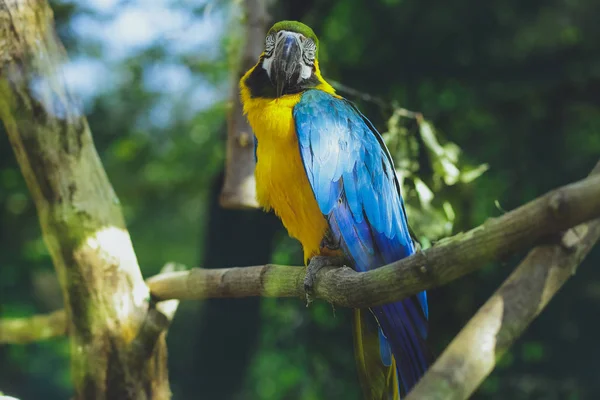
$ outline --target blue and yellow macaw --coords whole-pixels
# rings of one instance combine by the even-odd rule
[[[321,75],[318,60],[318,39],[310,27],[296,21],[282,21],[275,24],[267,33],[264,50],[256,65],[241,78],[240,87],[244,111],[255,134],[257,163],[255,172],[258,202],[267,210],[275,210],[290,235],[301,242],[308,267],[306,283],[309,291],[315,271],[325,264],[335,265],[341,256],[357,271],[365,272],[413,254],[415,250],[409,231],[399,185],[391,157],[379,133],[354,105],[337,94]],[[395,399],[408,392],[424,373],[429,364],[429,353],[426,345],[428,310],[426,294],[422,292],[410,298],[365,310],[355,310],[354,339],[358,370],[366,398],[374,400]]]

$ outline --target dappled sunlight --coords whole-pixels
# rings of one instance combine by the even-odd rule
[[[133,84],[135,72],[122,66],[134,62],[135,57],[145,57],[157,48],[161,48],[161,54],[152,55],[153,61],[143,66],[142,79],[149,92],[157,95],[154,105],[137,120],[141,129],[165,129],[182,120],[191,120],[198,113],[226,99],[228,93],[226,80],[207,79],[202,72],[198,73],[192,64],[204,64],[218,61],[222,54],[221,44],[225,33],[228,11],[226,7],[201,1],[196,3],[193,10],[175,1],[144,2],[139,0],[128,2],[124,5],[118,2],[96,0],[78,6],[69,24],[69,31],[83,47],[97,47],[101,52],[69,52],[73,61],[65,66],[65,71],[70,77],[68,81],[75,94],[83,99],[88,110],[99,96],[113,95]]]
[[[133,246],[128,232],[122,228],[112,227],[108,227],[100,230],[89,236],[85,241],[84,245],[97,252],[98,256],[104,261],[106,265],[122,269],[128,275],[135,275],[139,274],[139,268],[136,256],[133,250]],[[122,293],[117,294],[114,300],[119,319],[124,320],[130,315],[133,310],[129,308],[130,306],[141,307],[149,297],[149,290],[141,278],[136,280],[130,295],[133,300],[133,304],[128,300],[122,299]],[[115,273],[111,271],[106,271],[109,273]]]
[[[273,400],[358,400],[361,395],[352,347],[351,310],[340,305],[357,296],[388,298],[417,285],[427,285],[430,308],[428,341],[438,358],[450,342],[454,364],[439,371],[437,382],[470,378],[473,400],[593,399],[600,390],[596,372],[600,323],[589,315],[600,306],[600,273],[597,247],[572,275],[584,254],[578,246],[600,227],[565,230],[562,223],[587,211],[580,194],[557,203],[556,209],[512,218],[510,212],[551,190],[585,177],[600,154],[600,104],[598,100],[600,53],[600,1],[588,0],[536,3],[513,0],[430,2],[411,0],[340,1],[144,0],[52,0],[45,12],[17,17],[22,10],[46,5],[46,0],[4,2],[15,10],[11,19],[0,5],[0,22],[7,40],[0,40],[0,341],[0,400],[75,398],[85,373],[99,387],[157,372],[174,399]],[[382,283],[351,271],[358,286],[346,286],[344,270],[323,270],[316,287],[317,300],[306,308],[303,283],[302,250],[272,213],[221,208],[227,160],[255,160],[250,131],[235,104],[240,69],[265,48],[264,29],[276,19],[300,20],[311,26],[319,37],[319,67],[340,95],[354,103],[383,135],[395,165],[412,234],[422,242],[411,269],[391,265],[381,270]],[[561,266],[539,261],[536,274],[516,290],[531,297],[515,296],[515,281],[508,281],[506,296],[496,296],[471,320],[521,259],[524,251],[544,242],[570,261]],[[9,23],[20,25],[20,33],[54,18],[50,28],[34,32],[40,40],[17,41]],[[161,270],[171,260],[191,268],[170,277],[194,277],[174,285]],[[254,192],[251,168],[233,185],[243,192]],[[230,126],[240,128],[231,143],[247,151],[233,154],[226,143]],[[266,15],[255,20],[245,6],[268,4]],[[64,54],[69,58],[48,64],[48,55]],[[166,335],[165,331],[180,301],[161,298],[184,298]],[[293,198],[298,181],[284,181]],[[476,327],[454,344],[458,331]],[[71,172],[84,189],[67,181]]]

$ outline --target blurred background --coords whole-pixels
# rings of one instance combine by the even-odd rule
[[[392,118],[397,106],[421,112],[436,128],[445,150],[460,157],[460,171],[477,171],[478,178],[449,181],[425,152],[414,153],[417,166],[406,166],[409,219],[420,227],[425,242],[481,224],[555,187],[586,176],[600,156],[600,2],[593,0],[489,0],[376,0],[370,1],[270,0],[271,20],[297,19],[311,25],[321,40],[320,60],[324,76],[358,91],[342,93],[358,104],[392,144],[399,139],[423,145],[422,131],[409,119],[400,123]],[[168,261],[209,268],[250,265],[270,262],[301,265],[301,250],[273,216],[257,211],[224,210],[217,205],[225,163],[226,114],[243,35],[242,0],[90,0],[86,1],[51,1],[58,33],[71,58],[64,73],[73,91],[82,99],[97,148],[123,208],[144,276],[154,275]],[[324,302],[316,302],[308,309],[297,299],[240,299],[182,303],[168,336],[170,376],[174,399],[360,399],[353,357],[349,310],[332,308]],[[595,248],[571,280],[505,356],[473,398],[480,399],[596,399],[600,394],[599,344],[600,248]],[[5,318],[52,311],[62,306],[51,262],[42,240],[37,216],[5,133],[0,134],[0,312]],[[66,399],[72,394],[66,338],[25,345],[0,346],[0,390],[22,399]],[[439,353],[510,272],[523,254],[518,254],[430,293],[431,345]],[[432,222],[417,211],[426,193],[419,181],[434,192]],[[441,227],[429,235],[427,228]]]

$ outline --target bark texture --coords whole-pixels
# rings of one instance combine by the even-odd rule
[[[220,197],[220,205],[226,208],[257,208],[256,192],[254,172],[255,166],[254,135],[244,114],[239,92],[238,82],[245,72],[251,68],[257,61],[262,51],[269,21],[266,0],[244,0],[244,14],[242,23],[244,27],[244,44],[241,57],[241,61],[234,73],[227,130],[227,143],[225,179]]]
[[[550,240],[565,230],[600,216],[600,175],[596,175],[554,190],[502,216],[488,220],[481,226],[438,242],[435,246],[407,258],[365,273],[358,273],[349,268],[323,268],[317,275],[314,296],[340,306],[359,308],[383,304],[398,300],[427,289],[442,285],[484,266],[488,262],[527,249],[543,240]],[[249,267],[218,269],[201,269],[158,275],[149,279],[148,284],[153,294],[160,299],[195,299],[219,297],[244,297],[255,296],[304,298],[304,268],[278,265],[262,265]]]
[[[554,243],[547,243],[534,248],[500,287],[453,340],[408,396],[407,400],[427,399],[438,400],[454,400],[467,399],[493,370],[497,361],[540,313],[561,287],[575,272],[580,263],[600,239],[600,218],[579,225],[555,237]],[[591,173],[596,175],[600,174],[600,162]]]
[[[480,309],[445,350],[436,362],[408,396],[408,400],[425,399],[439,400],[467,399],[493,370],[497,361],[509,348],[539,314],[564,283],[575,273],[577,267],[600,237],[600,218],[591,222],[580,225],[568,231],[563,237],[563,243],[539,246],[532,250],[518,267],[487,302]]]
[[[170,397],[166,365],[166,347],[163,336],[168,319],[151,306],[149,291],[142,277],[116,194],[111,186],[95,149],[90,131],[80,105],[66,86],[62,68],[68,60],[54,29],[53,14],[45,0],[0,0],[0,116],[5,126],[11,144],[36,206],[45,242],[49,250],[61,285],[71,346],[72,376],[77,399],[162,399]]]
[[[61,67],[68,61],[63,48],[55,34],[51,9],[44,0],[0,0],[0,115],[19,164],[37,208],[44,237],[51,254],[61,286],[66,310],[32,318],[0,321],[1,341],[23,342],[65,333],[70,337],[74,387],[77,399],[165,399],[170,397],[166,360],[165,330],[177,307],[177,301],[154,302],[156,300],[259,296],[304,298],[304,268],[272,265],[238,268],[182,271],[170,270],[148,280],[148,287],[143,280],[118,201],[101,164],[80,106],[66,87]],[[313,294],[337,305],[359,308],[387,303],[436,286],[443,285],[496,259],[538,245],[454,340],[411,393],[408,399],[467,399],[494,367],[496,361],[541,311],[600,238],[600,175],[595,175],[560,188],[465,233],[438,242],[433,248],[367,273],[357,273],[348,268],[324,268],[318,275]],[[252,135],[241,113],[237,94],[230,118],[228,182],[224,186],[220,203],[229,207],[254,207],[253,184],[247,184],[253,172]],[[247,0],[247,33],[250,44],[262,43],[266,13],[262,0]],[[248,46],[242,69],[246,69],[261,49]]]

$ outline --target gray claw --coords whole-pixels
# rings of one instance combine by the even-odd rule
[[[315,256],[310,259],[307,269],[306,275],[304,281],[304,289],[306,294],[307,304],[307,308],[313,300],[312,293],[317,273],[324,267],[332,266],[336,266],[340,267],[344,265],[345,260],[344,257],[338,256]]]

